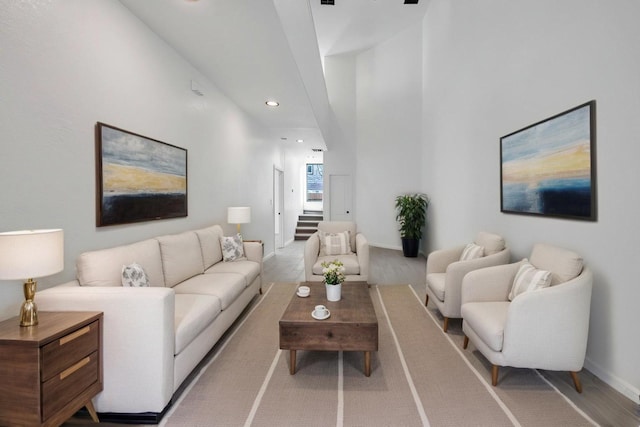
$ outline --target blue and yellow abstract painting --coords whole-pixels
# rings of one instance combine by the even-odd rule
[[[501,138],[501,190],[502,212],[534,214],[595,220],[595,172],[593,160],[595,100]]]
[[[108,225],[182,216],[187,216],[187,151],[181,148],[112,127],[98,122],[98,130],[100,151],[101,187],[100,213],[97,225]]]

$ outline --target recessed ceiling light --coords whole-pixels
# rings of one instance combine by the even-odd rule
[[[279,102],[271,100],[269,100],[265,102],[266,105],[271,107],[275,107],[279,106]]]
[[[305,142],[304,141],[303,139],[297,139],[296,142],[301,143]]]

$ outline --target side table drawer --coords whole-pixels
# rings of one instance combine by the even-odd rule
[[[69,401],[95,383],[99,380],[99,374],[98,353],[97,351],[79,360],[42,384],[42,400],[43,420],[47,420],[50,416],[55,414],[66,405]]]
[[[42,347],[42,381],[45,382],[94,352],[98,350],[99,342],[99,323],[96,321]]]

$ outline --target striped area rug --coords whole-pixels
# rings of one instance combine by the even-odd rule
[[[410,285],[372,286],[370,291],[379,322],[379,351],[372,355],[372,373],[368,378],[363,375],[363,352],[316,352],[298,351],[297,374],[289,375],[288,352],[278,349],[278,322],[296,288],[296,284],[272,284],[178,400],[160,424],[166,426],[493,426],[586,426],[597,425],[533,370],[521,370],[495,387],[490,386],[490,370],[475,351],[461,349],[461,345],[441,330],[441,325],[426,308]]]

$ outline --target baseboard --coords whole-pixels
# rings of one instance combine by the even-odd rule
[[[640,389],[637,388],[616,376],[608,372],[592,361],[587,358],[586,357],[584,366],[588,370],[617,391],[637,404],[640,404]]]
[[[270,253],[266,255],[263,257],[263,261],[265,261],[275,256],[275,252],[270,252]]]
[[[386,249],[401,251],[403,250],[402,246],[397,246],[389,245],[374,243],[370,243],[369,246],[371,247],[375,247],[379,248]],[[421,249],[418,254],[426,257],[426,254]]]

